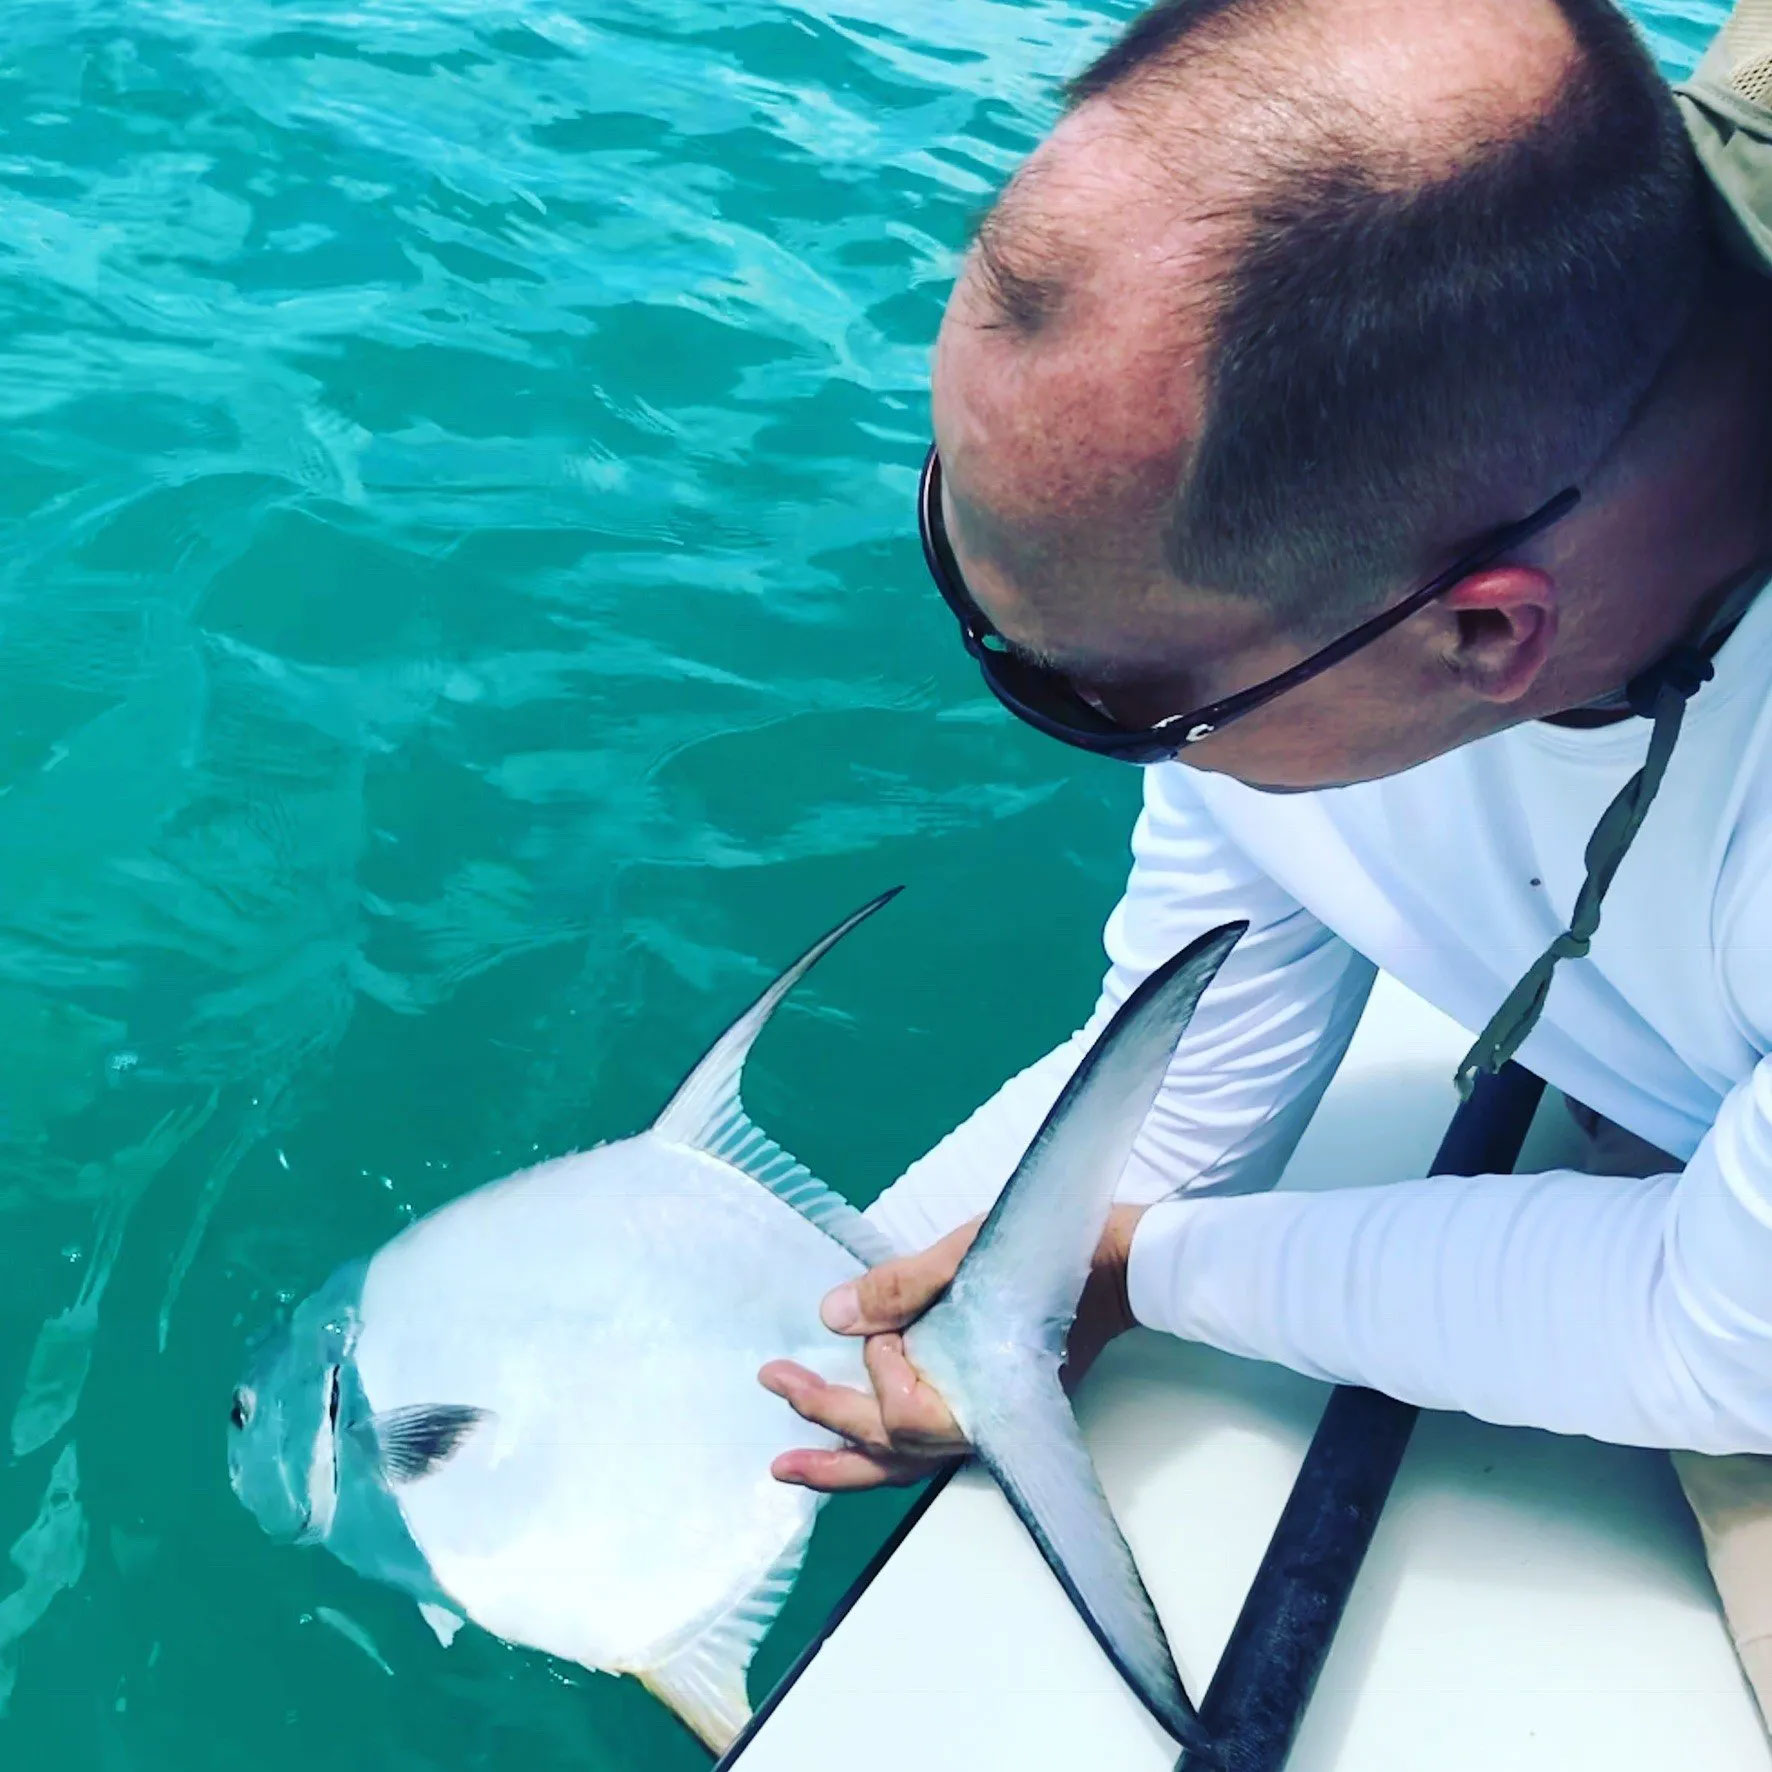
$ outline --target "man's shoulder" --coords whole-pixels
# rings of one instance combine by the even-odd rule
[[[1674,89],[1698,156],[1722,203],[1738,252],[1772,275],[1772,0],[1739,0],[1692,77]]]
[[[1394,806],[1413,802],[1422,791],[1419,778],[1430,777],[1429,792],[1456,796],[1462,791],[1452,778],[1462,776],[1468,764],[1463,752],[1454,752],[1395,775],[1349,786],[1294,792],[1274,792],[1174,762],[1147,771],[1140,854],[1145,860],[1189,870],[1211,851],[1227,866],[1232,855],[1296,889],[1294,865],[1338,852],[1348,840],[1364,846],[1398,825]]]

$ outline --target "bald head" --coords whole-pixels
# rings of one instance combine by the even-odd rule
[[[1085,583],[1156,602],[1180,586],[1262,601],[1301,628],[1335,624],[1438,550],[1522,512],[1588,470],[1618,434],[1687,320],[1706,245],[1691,157],[1669,95],[1624,20],[1603,0],[1163,0],[1074,85],[1072,108],[987,217],[955,293],[936,356],[936,428],[973,556],[1024,601],[1077,596]]]

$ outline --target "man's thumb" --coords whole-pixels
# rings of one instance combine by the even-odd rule
[[[902,1329],[922,1315],[946,1288],[977,1231],[977,1223],[972,1221],[919,1254],[882,1263],[853,1281],[833,1289],[822,1301],[819,1314],[826,1327],[838,1333],[865,1335]]]

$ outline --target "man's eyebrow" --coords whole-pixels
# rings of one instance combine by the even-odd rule
[[[1025,666],[1043,671],[1065,674],[1063,666],[1049,654],[999,635],[1004,650],[1009,656]]]
[[[1005,634],[992,623],[990,633],[996,643],[996,649],[1025,667],[1064,675],[1068,674],[1066,666],[1053,655],[1038,648],[1016,640]]]
[[[1058,259],[1045,238],[1030,191],[1030,169],[1024,168],[990,207],[973,218],[971,239],[974,263],[987,305],[987,317],[979,322],[986,330],[999,328],[1030,336],[1040,331],[1062,305],[1066,290]]]
[[[998,637],[1006,653],[1024,666],[1061,677],[1072,683],[1093,682],[1102,675],[1099,666],[1079,657],[1069,657],[1015,641],[999,632]]]

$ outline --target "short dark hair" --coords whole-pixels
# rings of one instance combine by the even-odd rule
[[[1672,96],[1630,23],[1606,0],[1555,0],[1573,32],[1577,54],[1553,104],[1527,127],[1478,149],[1432,183],[1385,178],[1355,149],[1322,159],[1323,135],[1301,130],[1302,150],[1257,174],[1246,226],[1214,303],[1206,423],[1179,488],[1170,537],[1170,562],[1185,582],[1258,598],[1305,630],[1341,620],[1423,565],[1425,553],[1467,539],[1466,525],[1507,521],[1594,465],[1618,438],[1691,318],[1709,249],[1700,175]],[[1159,0],[1068,90],[1073,104],[1127,89],[1207,44],[1196,33],[1235,34],[1289,0]]]

